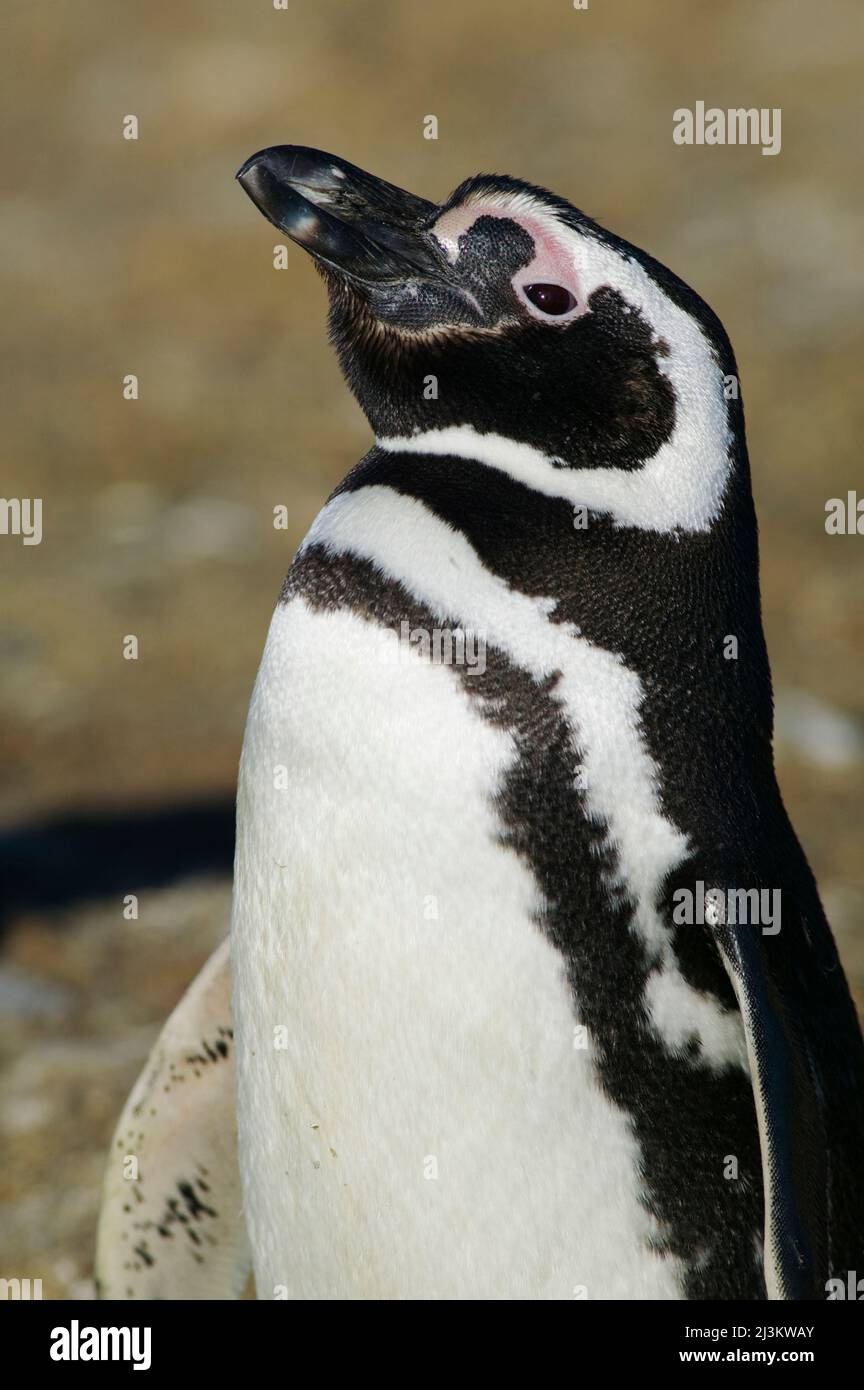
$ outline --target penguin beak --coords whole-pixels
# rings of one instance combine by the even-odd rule
[[[435,240],[422,229],[430,225],[439,211],[436,205],[368,174],[344,160],[318,150],[297,146],[274,146],[258,152],[243,164],[236,177],[255,205],[276,226],[322,264],[361,284],[423,279],[451,280],[449,265]]]

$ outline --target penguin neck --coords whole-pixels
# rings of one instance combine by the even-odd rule
[[[406,436],[379,436],[376,447],[391,453],[457,457],[486,466],[549,497],[562,499],[574,508],[607,516],[619,527],[660,533],[708,531],[720,514],[732,466],[731,433],[726,430],[711,448],[702,448],[696,458],[691,454],[685,467],[681,440],[677,437],[661,448],[642,468],[632,471],[614,467],[570,468],[561,459],[544,453],[530,444],[493,433],[481,432],[468,424],[414,432]]]
[[[741,779],[773,782],[771,682],[760,616],[757,536],[744,441],[739,437],[723,467],[726,485],[719,503],[694,513],[700,527],[669,524],[674,511],[655,512],[656,527],[646,524],[653,487],[642,486],[646,509],[635,526],[623,522],[638,506],[641,494],[630,473],[604,511],[570,499],[589,496],[590,479],[577,477],[524,446],[459,429],[380,441],[337,491],[378,485],[414,498],[467,540],[485,568],[513,590],[548,602],[550,621],[569,626],[580,638],[614,654],[639,677],[644,693],[641,720],[659,763],[689,767],[688,786],[717,809],[740,795]],[[574,509],[586,505],[584,518]]]

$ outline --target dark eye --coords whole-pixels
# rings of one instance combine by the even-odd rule
[[[575,296],[566,288],[560,285],[543,283],[524,285],[524,293],[533,305],[544,313],[554,316],[560,316],[567,313],[575,307],[577,303]]]

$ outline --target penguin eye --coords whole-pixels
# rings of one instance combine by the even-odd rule
[[[576,306],[577,301],[574,295],[564,286],[548,283],[534,283],[523,286],[523,291],[526,297],[536,308],[551,316],[560,316],[566,314]]]

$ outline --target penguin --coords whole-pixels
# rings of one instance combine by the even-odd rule
[[[243,1215],[237,1144],[229,943],[226,938],[212,955],[166,1022],[127,1101],[114,1132],[104,1178],[97,1237],[95,1280],[97,1296],[113,1300],[239,1299],[247,1283],[252,1260]]]
[[[771,678],[760,613],[757,530],[735,356],[718,317],[680,278],[557,195],[509,176],[473,176],[437,205],[315,149],[277,145],[251,156],[236,177],[260,212],[311,256],[329,292],[331,341],[376,442],[330,497],[299,549],[278,598],[250,706],[240,768],[231,946],[217,970],[232,982],[238,1159],[225,1177],[225,1231],[236,1271],[211,1296],[229,1297],[251,1259],[259,1299],[816,1300],[864,1259],[864,1201],[857,1166],[864,1144],[864,1044],[816,885],[781,799],[773,767]],[[105,1287],[119,1288],[116,1203],[105,1203],[101,1244]],[[234,1074],[210,1103],[233,1121]],[[178,1256],[157,1230],[147,1249],[169,1266]],[[155,1181],[169,1187],[182,1160],[175,1149]],[[208,1155],[195,1124],[188,1151]]]

